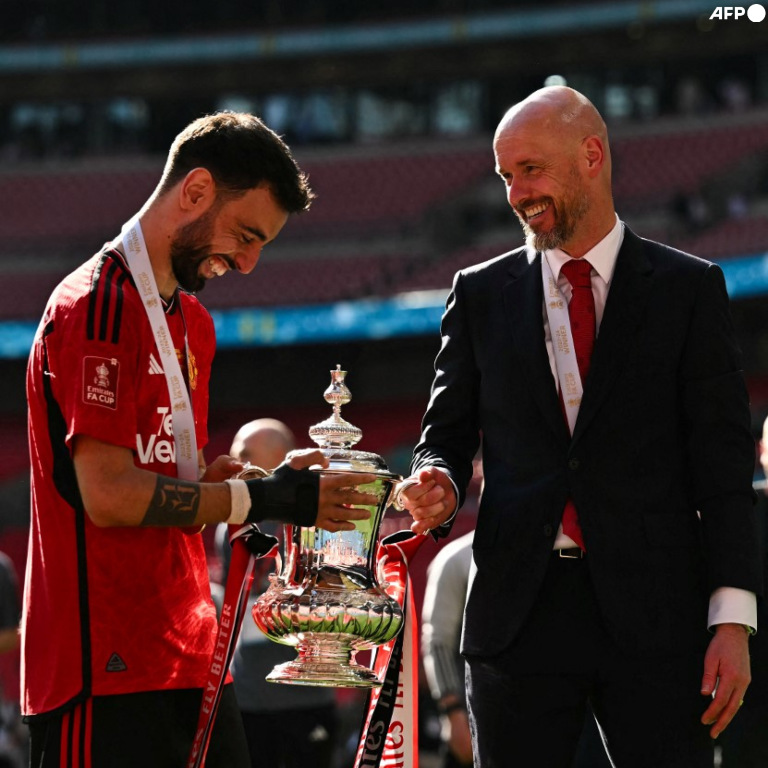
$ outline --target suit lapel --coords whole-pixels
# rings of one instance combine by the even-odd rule
[[[510,327],[515,349],[520,359],[522,372],[528,383],[528,388],[551,427],[564,441],[569,439],[568,430],[561,411],[556,387],[552,374],[545,343],[543,319],[543,290],[541,270],[541,255],[531,250],[523,250],[513,262],[510,268],[512,280],[504,286],[503,292],[506,315]]]
[[[625,226],[624,240],[618,254],[598,337],[595,344],[583,397],[573,435],[574,443],[579,438],[596,414],[615,381],[627,356],[635,349],[632,340],[644,313],[651,285],[652,267],[645,254],[642,241]]]

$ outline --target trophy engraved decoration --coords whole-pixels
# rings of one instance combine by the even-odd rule
[[[333,416],[310,428],[309,434],[329,460],[329,467],[322,473],[357,472],[377,475],[375,481],[358,487],[361,491],[374,494],[378,500],[377,506],[368,506],[370,519],[355,521],[355,530],[334,533],[313,527],[284,526],[283,558],[277,560],[277,574],[270,575],[271,587],[253,605],[253,618],[261,630],[273,641],[297,647],[298,657],[273,669],[266,679],[272,682],[318,686],[372,688],[382,684],[373,671],[355,662],[356,652],[386,643],[398,634],[405,620],[400,605],[386,594],[379,583],[375,563],[379,529],[393,489],[401,477],[390,472],[380,456],[351,448],[363,437],[361,430],[344,420],[339,412],[352,398],[344,380],[346,373],[338,367],[331,374],[331,384],[324,394],[325,400],[333,406]]]

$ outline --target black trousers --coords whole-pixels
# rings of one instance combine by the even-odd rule
[[[713,743],[700,719],[710,700],[700,695],[703,654],[698,652],[667,658],[628,657],[616,648],[604,630],[589,575],[589,559],[565,559],[553,554],[539,597],[518,639],[502,653],[493,657],[467,656],[467,691],[476,768],[570,768],[576,753],[589,701],[602,731],[607,750],[615,768],[713,768]]]
[[[197,726],[202,689],[180,689],[111,696],[95,697],[69,711],[49,718],[37,717],[30,722],[30,768],[185,768]],[[232,685],[226,685],[223,692],[207,753],[206,768],[249,768],[250,764],[243,726]]]

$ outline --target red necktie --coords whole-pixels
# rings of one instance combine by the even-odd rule
[[[561,271],[567,278],[572,287],[572,296],[568,306],[571,330],[577,362],[583,389],[586,381],[595,340],[595,330],[596,326],[594,297],[590,278],[591,264],[583,258],[569,261],[562,266]],[[563,513],[562,524],[563,532],[577,543],[581,549],[585,549],[582,535],[573,501],[569,498]]]

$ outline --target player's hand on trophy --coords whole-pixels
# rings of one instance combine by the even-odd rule
[[[328,461],[319,449],[306,449],[291,452],[283,463],[267,477],[245,481],[251,496],[251,509],[248,514],[247,522],[260,522],[266,520],[295,524],[304,527],[316,526],[333,532],[355,529],[354,521],[368,519],[371,512],[350,505],[377,505],[376,495],[359,491],[355,488],[372,482],[377,478],[374,474],[352,473],[336,473],[324,475],[316,470],[309,470],[311,466],[328,467]]]
[[[325,474],[320,473],[318,511],[314,525],[332,532],[350,530],[354,530],[355,526],[354,521],[367,519],[371,516],[369,510],[353,507],[349,505],[378,505],[377,497],[373,494],[356,491],[357,487],[373,482],[377,476],[373,474],[354,473]],[[303,449],[294,451],[288,454],[286,461],[292,468],[299,469],[311,466],[328,467],[328,460],[319,449]]]
[[[434,466],[419,470],[417,474],[407,478],[397,488],[395,494],[396,507],[409,511],[414,520],[410,528],[414,533],[425,534],[445,523],[456,512],[457,500],[453,484],[446,473]]]

